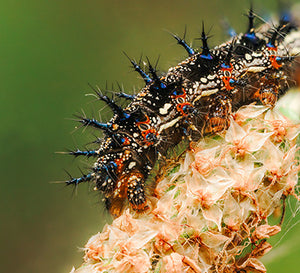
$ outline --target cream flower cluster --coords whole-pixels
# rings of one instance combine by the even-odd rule
[[[270,109],[263,106],[250,105],[239,109],[232,118],[229,129],[218,135],[203,138],[199,143],[195,144],[177,164],[157,185],[155,192],[157,200],[153,201],[153,208],[145,214],[136,214],[128,209],[110,225],[106,225],[101,233],[94,235],[85,246],[84,264],[78,269],[71,272],[79,273],[114,272],[167,272],[171,273],[190,272],[266,272],[265,265],[258,259],[270,251],[271,245],[265,240],[279,232],[284,216],[286,196],[292,195],[298,199],[296,188],[300,168],[296,140],[300,130],[300,126],[291,122],[275,109]],[[278,225],[270,225],[268,218],[279,211]]]

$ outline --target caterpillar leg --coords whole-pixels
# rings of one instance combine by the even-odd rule
[[[147,200],[145,193],[145,189],[144,186],[145,182],[144,175],[137,171],[131,173],[127,176],[126,176],[119,180],[112,194],[106,194],[106,206],[110,213],[116,217],[120,215],[125,207],[124,204],[127,197],[129,204],[132,209],[138,212],[142,212],[148,209]]]
[[[130,204],[133,209],[137,211],[144,211],[147,207],[147,205],[145,193],[145,184],[144,177],[141,173],[137,172],[134,172],[129,176],[127,184],[127,197]]]
[[[210,103],[208,107],[207,113],[204,118],[205,120],[204,134],[212,134],[223,131],[225,129],[229,126],[229,117],[232,111],[232,108],[231,101],[226,94],[219,94],[218,97],[217,97],[210,101]]]
[[[263,77],[257,79],[257,84],[252,86],[256,86],[257,90],[254,94],[254,99],[259,100],[263,105],[271,107],[274,107],[279,97],[282,95],[289,89],[290,85],[294,85],[290,82],[290,80],[283,76],[282,71],[276,72],[278,71],[271,71],[272,78],[271,76],[261,76]]]
[[[263,105],[273,107],[275,104],[277,100],[279,92],[278,83],[278,82],[273,79],[272,80],[268,79],[265,77],[264,77],[260,79],[259,84],[258,90],[254,93],[254,98],[258,99]]]
[[[277,100],[278,94],[278,89],[275,85],[273,86],[268,87],[270,88],[265,88],[260,90],[259,98],[261,102],[263,105],[273,107],[275,104]]]

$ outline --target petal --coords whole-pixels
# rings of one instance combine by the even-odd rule
[[[275,226],[271,226],[267,224],[263,225],[262,225],[256,228],[252,235],[252,237],[256,240],[264,239],[274,235],[280,232],[281,230],[280,226],[274,225]]]
[[[241,265],[243,266],[239,266],[239,268],[244,269],[248,272],[261,273],[265,273],[266,271],[266,269],[262,262],[255,258],[249,258]]]
[[[241,107],[237,112],[236,111],[235,118],[240,121],[244,121],[246,119],[253,118],[257,118],[261,115],[266,111],[269,109],[266,106],[253,104],[245,107]]]
[[[213,222],[218,226],[219,232],[221,229],[221,221],[223,214],[222,210],[216,205],[212,205],[211,207],[207,209],[203,209],[202,212],[205,219]]]
[[[231,238],[228,237],[217,233],[216,234],[211,232],[204,232],[200,234],[201,241],[202,243],[210,248],[217,248],[221,246],[227,241]]]
[[[183,265],[184,267],[182,260],[183,260],[183,256],[177,253],[173,253],[169,255],[164,257],[163,259],[165,271],[167,272],[174,273],[181,273],[182,271]]]
[[[274,133],[270,132],[272,133],[262,133],[255,132],[251,133],[245,137],[245,140],[248,145],[248,151],[250,152],[254,152],[260,149],[262,149],[261,148],[269,137]]]
[[[233,119],[231,119],[230,124],[230,126],[227,131],[225,136],[225,140],[230,143],[231,143],[237,140],[241,139],[246,136],[246,133],[243,128],[236,123]]]

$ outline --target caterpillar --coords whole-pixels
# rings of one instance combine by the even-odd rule
[[[185,140],[189,142],[195,141],[208,134],[215,134],[228,128],[231,115],[240,107],[254,102],[273,107],[280,96],[284,94],[289,87],[295,84],[291,78],[294,68],[295,56],[289,54],[284,41],[287,35],[295,29],[296,25],[287,17],[281,18],[277,26],[257,31],[254,27],[255,16],[251,7],[248,13],[248,26],[246,32],[235,36],[225,43],[210,49],[208,43],[208,39],[203,22],[201,35],[202,45],[202,50],[198,52],[177,35],[173,35],[177,42],[188,52],[189,57],[174,67],[170,68],[164,76],[159,76],[155,68],[149,61],[145,72],[138,63],[128,57],[133,67],[145,81],[145,86],[137,95],[129,95],[123,92],[117,93],[119,97],[124,98],[131,102],[123,109],[112,98],[102,94],[100,90],[95,90],[98,99],[105,102],[112,110],[114,115],[106,124],[92,118],[80,117],[79,122],[84,126],[94,127],[103,131],[104,138],[95,140],[96,149],[92,150],[75,150],[68,153],[77,156],[95,157],[95,161],[90,172],[77,178],[70,177],[65,183],[76,186],[81,183],[90,181],[95,183],[95,189],[100,191],[104,194],[106,206],[113,215],[119,215],[127,204],[135,211],[144,213],[149,207],[149,197],[146,193],[146,186],[147,180],[159,158],[164,158],[169,150]]]

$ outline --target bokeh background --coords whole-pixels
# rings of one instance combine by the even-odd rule
[[[104,224],[112,220],[101,205],[101,198],[93,192],[90,186],[82,184],[76,192],[59,184],[52,184],[48,182],[68,179],[65,169],[75,176],[80,175],[79,165],[84,172],[88,166],[86,162],[55,153],[76,147],[84,148],[85,144],[93,139],[92,132],[88,130],[75,129],[74,114],[83,112],[98,119],[106,120],[111,115],[106,107],[102,112],[103,105],[93,97],[84,95],[92,93],[87,83],[105,88],[107,82],[109,87],[117,81],[129,92],[139,89],[144,84],[129,67],[129,63],[122,53],[122,49],[129,55],[138,59],[142,53],[154,61],[160,56],[159,68],[163,71],[186,57],[184,50],[180,48],[168,33],[169,31],[182,35],[186,24],[188,30],[187,41],[200,36],[202,19],[213,36],[209,41],[211,46],[225,40],[226,36],[220,22],[225,16],[238,31],[245,31],[248,19],[242,15],[247,12],[249,1],[233,0],[222,1],[218,0],[159,0],[129,0],[125,1],[81,0],[21,1],[0,1],[0,108],[1,126],[0,141],[1,145],[0,224],[0,272],[31,273],[69,272],[73,266],[80,266],[83,253],[80,251],[90,236],[101,230]],[[289,216],[297,213],[297,204],[290,202],[287,220],[291,219],[287,233],[283,232],[274,239],[278,242],[275,249],[265,258],[269,272],[299,272],[300,238],[300,227],[297,223],[300,217],[294,218]],[[277,10],[277,0],[254,2],[255,10],[266,19]]]

